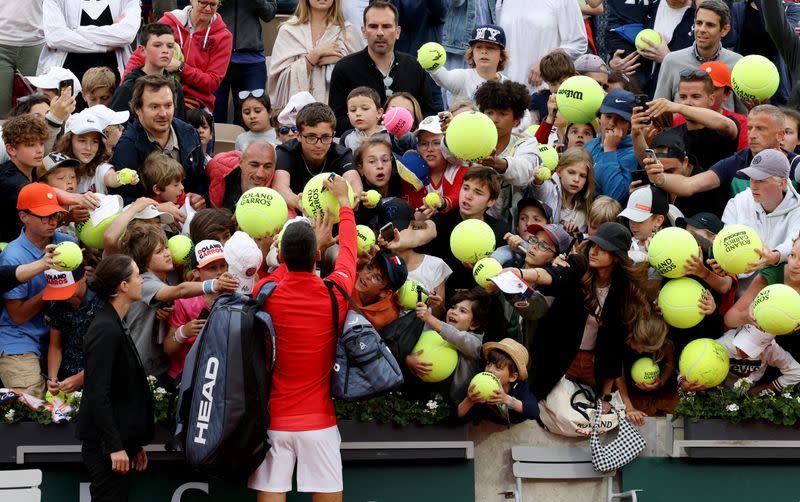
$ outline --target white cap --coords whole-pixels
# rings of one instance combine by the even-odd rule
[[[60,67],[50,67],[46,73],[36,76],[29,76],[24,78],[31,86],[42,89],[58,89],[59,83],[64,80],[71,79],[73,80],[73,96],[82,91],[79,79],[70,70]]]
[[[283,125],[295,125],[298,112],[305,106],[308,104],[316,102],[316,100],[308,91],[301,91],[291,97],[286,105],[280,113],[278,117],[278,122]]]
[[[432,115],[424,118],[419,124],[418,129],[414,133],[415,138],[419,134],[424,131],[429,132],[435,134],[443,134],[441,128],[440,120],[438,115]]]
[[[113,195],[99,194],[99,192],[96,196],[100,199],[100,203],[98,207],[90,212],[90,218],[92,226],[96,226],[108,218],[121,212],[123,208],[123,198],[119,195]]]
[[[769,334],[756,328],[755,326],[747,324],[740,327],[733,340],[733,345],[752,359],[758,358],[766,347],[774,341],[775,335]]]
[[[642,222],[654,214],[661,215],[666,215],[669,210],[669,205],[667,196],[665,191],[651,185],[647,185],[637,189],[630,194],[626,207],[618,216],[637,222]]]
[[[159,211],[155,205],[151,204],[132,217],[135,219],[150,219],[158,217],[160,218],[160,223],[169,225],[174,222],[174,217],[170,213]]]
[[[238,292],[242,294],[250,294],[253,290],[257,276],[257,272],[261,266],[263,255],[257,243],[247,234],[241,231],[236,231],[224,245],[224,255],[225,259],[228,264],[228,272],[238,280],[239,284]]]
[[[130,111],[121,111],[117,112],[102,104],[98,104],[86,109],[87,112],[93,114],[105,124],[104,128],[110,125],[120,125],[125,124],[128,122],[130,115]]]
[[[96,132],[105,138],[104,129],[108,124],[86,109],[76,114],[71,115],[67,120],[65,126],[65,132],[71,132],[74,134],[78,135]]]

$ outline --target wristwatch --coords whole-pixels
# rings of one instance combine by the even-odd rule
[[[185,67],[185,62],[181,62],[179,66],[176,70],[176,73],[182,73]]]

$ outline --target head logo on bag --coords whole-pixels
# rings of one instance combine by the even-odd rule
[[[217,373],[219,365],[219,360],[215,357],[210,357],[207,363],[205,373],[205,381],[202,387],[202,399],[198,406],[196,429],[196,434],[194,438],[194,443],[206,444],[206,438],[202,436],[208,429],[210,416],[212,408],[213,392],[216,381]]]

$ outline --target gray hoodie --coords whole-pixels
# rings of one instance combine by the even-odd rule
[[[233,52],[243,51],[260,52],[264,51],[261,22],[269,22],[276,16],[277,6],[275,0],[224,0],[220,5],[218,12],[222,17],[233,36]]]

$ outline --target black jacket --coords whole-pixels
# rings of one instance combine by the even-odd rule
[[[130,71],[125,77],[123,81],[113,94],[112,101],[110,108],[116,111],[130,111],[129,125],[134,120],[135,116],[130,104],[135,83],[138,78],[145,75],[141,66]],[[186,114],[186,110],[182,85],[175,80],[175,109],[174,116],[185,121]],[[172,77],[166,71],[164,76]]]
[[[102,302],[84,338],[85,370],[85,380],[75,437],[82,440],[100,442],[105,453],[110,453],[121,450],[136,450],[152,441],[154,432],[154,403],[145,372],[134,344],[126,327],[120,319],[115,309],[108,303]]]
[[[336,133],[339,137],[347,130],[352,128],[347,115],[347,96],[355,87],[366,86],[375,89],[380,97],[380,102],[384,103],[387,98],[383,75],[368,54],[368,47],[361,51],[345,56],[334,67],[331,77],[329,95],[329,104],[334,111],[337,121]],[[431,92],[427,78],[427,74],[411,55],[395,51],[394,55],[395,61],[388,75],[394,80],[389,87],[394,92],[406,91],[413,95],[419,103],[422,110],[423,117],[435,114],[438,111],[433,104]]]
[[[205,171],[205,155],[202,149],[198,132],[189,124],[176,118],[171,122],[177,137],[180,152],[181,164],[184,169],[186,176],[183,182],[186,193],[199,194],[206,197],[209,183]],[[156,150],[156,144],[148,140],[147,134],[137,118],[132,123],[128,125],[117,144],[110,162],[118,171],[124,168],[130,168],[138,172],[149,154]],[[144,194],[142,186],[125,185],[115,189],[110,189],[110,193],[121,195],[126,205],[131,203]]]
[[[302,155],[302,146],[297,138],[276,147],[276,169],[288,171],[290,175],[290,189],[297,194],[302,192],[306,184],[312,177],[320,172],[334,172],[339,175],[344,175],[345,172],[356,169],[352,151],[343,145],[331,142],[326,158],[324,166],[317,172],[312,173],[306,164]],[[226,193],[227,191],[227,178],[226,180]]]
[[[233,51],[264,51],[261,21],[268,23],[276,16],[277,5],[275,0],[227,0],[220,3],[218,12],[233,35]]]

